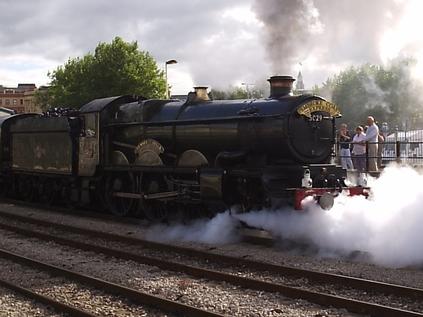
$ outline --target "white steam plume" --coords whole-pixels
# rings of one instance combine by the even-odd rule
[[[158,241],[188,241],[205,243],[218,244],[233,242],[237,241],[236,231],[235,229],[238,222],[237,220],[230,216],[229,212],[217,214],[213,219],[199,219],[190,224],[184,225],[185,224],[163,225],[155,225],[148,230],[146,235],[147,239]]]
[[[394,267],[400,267],[412,265],[421,265],[423,261],[423,232],[422,228],[423,220],[423,175],[409,167],[392,166],[387,168],[372,186],[372,198],[366,199],[361,196],[351,197],[341,196],[336,199],[334,207],[329,211],[324,211],[312,202],[306,202],[306,212],[298,212],[287,210],[275,212],[254,212],[237,216],[251,226],[256,226],[268,230],[281,237],[296,240],[305,240],[314,244],[324,253],[330,252],[347,254],[357,250],[367,252],[372,256],[372,261],[377,264]]]

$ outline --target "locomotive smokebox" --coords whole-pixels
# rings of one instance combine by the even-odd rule
[[[289,95],[292,93],[293,86],[293,82],[296,80],[291,76],[273,76],[268,79],[270,83],[270,98],[279,98],[284,96]]]

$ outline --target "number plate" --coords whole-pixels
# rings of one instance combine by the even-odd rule
[[[319,114],[312,114],[310,118],[309,119],[310,122],[318,122],[322,121],[323,117],[323,115]]]

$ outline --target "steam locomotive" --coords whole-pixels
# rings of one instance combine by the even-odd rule
[[[337,193],[347,190],[350,195],[365,194],[362,187],[346,187],[344,180],[347,172],[331,162],[335,141],[335,120],[341,114],[336,105],[314,95],[292,95],[293,78],[289,76],[274,76],[269,79],[271,90],[270,98],[255,100],[210,100],[205,87],[195,87],[195,91],[188,94],[186,101],[174,100],[151,100],[128,95],[93,100],[76,111],[62,113],[13,115],[0,118],[0,189],[2,193],[28,200],[38,199],[49,204],[57,200],[67,203],[79,205],[95,204],[103,206],[113,213],[119,215],[137,214],[153,221],[158,221],[176,216],[199,215],[234,206],[243,211],[270,207],[282,204],[290,204],[301,210],[301,201],[307,196],[313,196],[323,208],[330,208]]]

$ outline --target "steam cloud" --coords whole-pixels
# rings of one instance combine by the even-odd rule
[[[369,200],[361,196],[350,197],[341,196],[336,199],[334,207],[329,211],[324,211],[311,201],[305,202],[307,212],[303,213],[288,210],[275,212],[254,212],[237,216],[247,223],[267,230],[280,237],[310,242],[318,246],[322,253],[347,254],[356,250],[367,252],[371,255],[373,262],[382,265],[394,267],[400,267],[412,265],[421,265],[423,261],[423,231],[421,227],[423,220],[423,213],[421,208],[423,201],[423,175],[409,167],[392,166],[387,168],[379,178],[372,185],[372,196]]]
[[[423,203],[423,174],[409,167],[402,167],[394,165],[386,168],[382,175],[371,184],[372,194],[370,198],[366,199],[362,196],[348,197],[342,195],[336,198],[334,207],[329,211],[324,211],[311,199],[303,201],[306,212],[300,212],[289,209],[274,211],[259,211],[243,214],[239,214],[233,217],[227,212],[219,214],[210,220],[198,220],[189,225],[174,225],[170,226],[162,225],[153,226],[147,235],[151,240],[168,241],[188,241],[218,244],[238,241],[236,230],[238,222],[235,218],[245,221],[249,225],[267,230],[279,237],[296,241],[304,241],[318,247],[321,255],[328,256],[347,255],[354,251],[360,251],[369,253],[371,262],[381,265],[393,267],[400,267],[423,264],[423,213],[421,207]]]
[[[157,225],[150,228],[146,235],[146,238],[157,241],[189,241],[206,243],[219,244],[232,242],[236,242],[238,238],[236,235],[236,226],[238,221],[231,216],[228,212],[217,214],[213,219],[199,219],[190,224],[185,225],[179,224],[169,226],[165,225]]]

